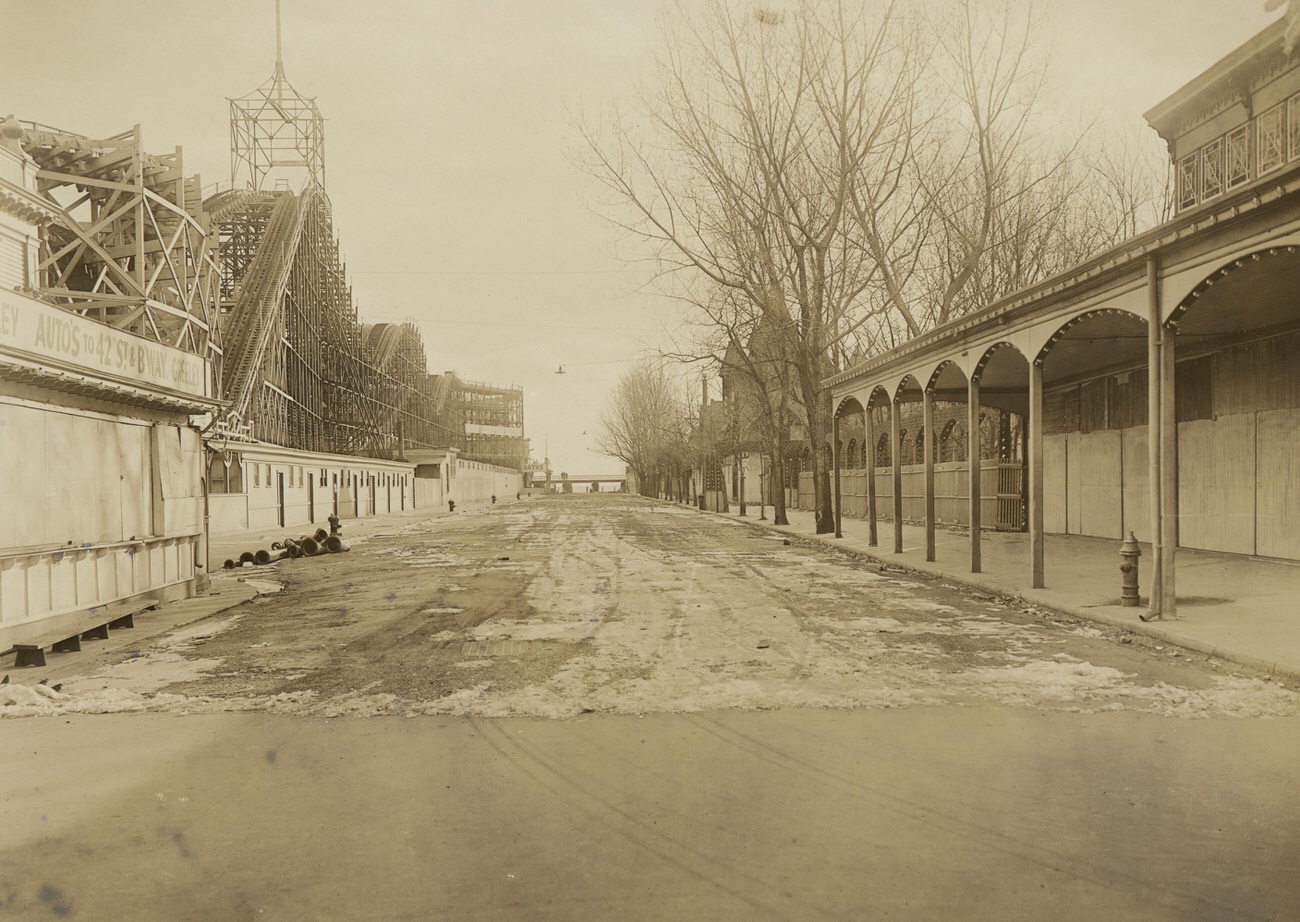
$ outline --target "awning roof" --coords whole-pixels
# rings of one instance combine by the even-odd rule
[[[6,380],[44,389],[117,403],[129,406],[183,413],[191,415],[207,413],[224,405],[219,400],[157,389],[140,387],[121,382],[99,378],[46,365],[29,364],[11,356],[0,354],[0,380]]]

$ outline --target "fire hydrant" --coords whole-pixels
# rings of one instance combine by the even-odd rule
[[[336,513],[332,513],[327,519],[330,529],[330,535],[337,535],[341,534],[341,519]]]
[[[1140,547],[1134,535],[1131,531],[1122,544],[1119,553],[1123,561],[1120,567],[1122,575],[1122,586],[1121,605],[1127,607],[1135,607],[1140,604],[1139,591],[1139,573],[1138,560],[1141,555]]]

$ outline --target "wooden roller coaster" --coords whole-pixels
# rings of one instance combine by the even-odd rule
[[[273,77],[248,96],[231,100],[232,186],[202,198],[200,177],[183,177],[180,148],[165,156],[145,153],[139,128],[101,140],[31,122],[20,122],[22,148],[36,163],[41,213],[58,215],[45,225],[38,274],[29,289],[34,296],[105,323],[206,357],[212,371],[209,393],[225,403],[209,432],[227,437],[251,438],[302,450],[396,458],[407,448],[457,448],[467,458],[521,469],[528,455],[523,435],[522,390],[462,382],[455,374],[429,375],[421,333],[413,322],[361,326],[340,252],[324,185],[323,120],[314,100],[302,96],[286,81],[279,56],[277,23],[277,59]],[[286,171],[297,180],[297,192],[284,177]]]

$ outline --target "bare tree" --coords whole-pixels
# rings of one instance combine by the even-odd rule
[[[872,141],[870,131],[847,100],[868,101],[893,55],[893,20],[886,14],[872,25],[862,13],[853,19],[807,4],[790,17],[769,13],[746,17],[717,2],[700,17],[683,13],[679,28],[666,42],[658,88],[642,105],[650,130],[648,138],[617,125],[608,143],[588,132],[588,167],[627,211],[620,225],[647,245],[667,286],[688,302],[707,306],[715,289],[726,289],[777,328],[788,329],[795,390],[813,443],[819,446],[829,437],[829,398],[822,381],[836,368],[835,345],[856,320],[854,308],[876,272],[873,257],[846,239],[844,213],[850,187]],[[817,530],[832,530],[829,475],[821,451],[813,451]],[[826,131],[828,119],[836,121],[837,131]]]
[[[784,491],[785,472],[783,467],[792,428],[806,425],[804,410],[798,397],[797,330],[794,319],[772,312],[763,313],[739,291],[719,288],[703,310],[710,319],[713,335],[702,341],[711,351],[706,355],[732,386],[724,394],[731,449],[748,451],[757,448],[772,461],[770,473],[775,524],[788,524]],[[700,355],[679,357],[693,361]]]
[[[1135,225],[1146,199],[1129,191],[1136,174],[1121,161],[1100,175],[1079,156],[1081,138],[1058,127],[1045,143],[1035,116],[1042,90],[1042,68],[1033,52],[1033,16],[1007,1],[944,0],[941,7],[799,2],[788,12],[745,13],[723,0],[701,8],[681,9],[665,38],[657,83],[644,95],[634,128],[617,121],[607,136],[586,127],[584,165],[609,193],[606,212],[654,265],[659,289],[689,305],[699,341],[679,354],[693,362],[738,354],[759,388],[784,387],[766,419],[775,434],[788,424],[792,400],[810,441],[818,532],[833,530],[828,455],[831,409],[824,381],[854,355],[873,355],[1089,256]],[[782,330],[779,363],[753,353],[753,332]]]
[[[601,418],[601,431],[597,440],[598,447],[605,453],[621,460],[636,473],[639,491],[644,495],[656,495],[668,485],[680,480],[682,463],[689,442],[688,421],[689,410],[681,390],[665,371],[660,363],[642,363],[622,376]]]

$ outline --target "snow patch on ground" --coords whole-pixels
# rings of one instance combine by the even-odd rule
[[[1071,712],[1134,710],[1178,718],[1275,717],[1300,715],[1300,695],[1257,679],[1218,678],[1212,688],[1193,690],[1165,685],[1138,687],[1119,671],[1082,662],[1043,662],[975,669],[956,675],[933,675],[928,683],[913,673],[905,683],[882,682],[869,665],[841,663],[838,668],[821,668],[814,676],[765,676],[751,665],[749,673],[701,681],[698,676],[630,677],[589,685],[573,674],[508,692],[480,682],[436,700],[405,699],[388,693],[353,693],[322,699],[308,691],[265,696],[200,697],[106,687],[58,693],[15,684],[0,687],[0,718],[141,712],[198,713],[259,711],[309,717],[451,716],[569,718],[592,712],[613,714],[690,713],[719,709],[852,708],[886,708],[993,703],[1015,707],[1054,707]],[[456,665],[465,669],[491,666],[491,660],[469,659]]]

